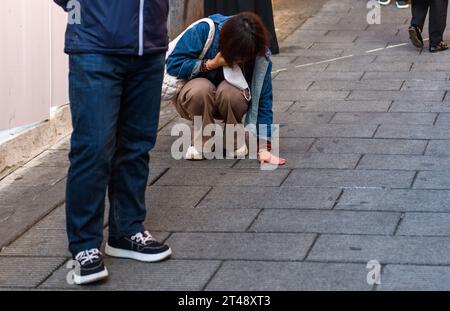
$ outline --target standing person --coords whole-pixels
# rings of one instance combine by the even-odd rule
[[[411,25],[408,30],[411,42],[415,46],[422,49],[424,46],[422,34],[427,14],[429,9],[429,41],[430,39],[429,51],[432,53],[443,51],[448,49],[448,45],[443,40],[443,36],[446,26],[448,4],[448,0],[412,0],[412,16]]]
[[[265,26],[269,30],[270,40],[269,47],[273,55],[279,54],[279,48],[275,29],[272,0],[204,0],[204,13],[206,17],[218,13],[229,16],[237,14],[241,12],[248,11],[254,12],[260,16]]]
[[[157,242],[142,225],[146,217],[145,194],[149,172],[149,152],[155,144],[160,110],[160,101],[165,55],[168,43],[166,22],[169,10],[168,0],[53,0],[71,14],[79,14],[78,21],[70,22],[66,31],[65,51],[69,56],[69,93],[73,127],[71,139],[70,162],[66,192],[66,214],[69,249],[78,265],[74,277],[74,284],[86,284],[106,278],[108,273],[99,250],[103,240],[103,218],[106,192],[107,188],[110,202],[109,225],[109,237],[105,251],[107,255],[149,262],[162,260],[171,255],[171,250],[167,245]]]

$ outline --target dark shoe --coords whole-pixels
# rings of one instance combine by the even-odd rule
[[[434,53],[442,51],[448,50],[449,47],[448,46],[445,42],[441,41],[439,44],[432,46],[429,47],[429,51],[432,53]]]
[[[102,255],[100,251],[96,248],[87,250],[80,252],[76,255],[74,259],[78,264],[75,268],[75,272],[73,276],[73,280],[75,284],[80,285],[96,282],[100,280],[104,279],[108,277],[108,272],[103,262]]]
[[[423,40],[420,29],[416,26],[410,26],[408,29],[409,36],[412,43],[415,47],[419,48],[423,48],[424,46]]]
[[[136,234],[130,237],[124,237],[116,239],[110,237],[105,249],[105,253],[110,256],[115,257],[133,259],[146,262],[155,262],[163,260],[169,257],[172,253],[170,247],[155,240],[148,231],[144,231],[144,232]]]
[[[397,8],[401,9],[405,9],[410,7],[409,3],[407,2],[409,1],[400,0],[395,2],[397,3],[396,4]]]

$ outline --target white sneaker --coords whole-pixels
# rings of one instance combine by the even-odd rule
[[[244,145],[235,151],[231,151],[226,153],[226,157],[227,159],[232,158],[245,158],[248,154],[248,149],[246,145]]]
[[[396,1],[396,4],[397,8],[402,9],[406,9],[410,7],[409,3],[406,1]]]
[[[187,151],[184,158],[187,160],[192,160],[194,161],[203,160],[203,156],[202,153],[197,150],[194,146],[190,146]]]
[[[389,5],[391,2],[391,0],[378,0],[378,3],[381,5]]]

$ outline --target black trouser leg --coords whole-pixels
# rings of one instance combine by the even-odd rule
[[[430,45],[434,46],[438,44],[442,41],[444,32],[446,27],[448,0],[431,0],[430,3],[429,27]]]
[[[412,16],[411,25],[419,27],[422,32],[423,30],[426,18],[430,4],[433,0],[412,0],[411,2]]]

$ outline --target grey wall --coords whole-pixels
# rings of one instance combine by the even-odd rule
[[[169,35],[172,40],[175,37],[184,30],[184,28],[191,24],[194,21],[203,17],[203,0],[169,0],[170,6],[169,25]]]

